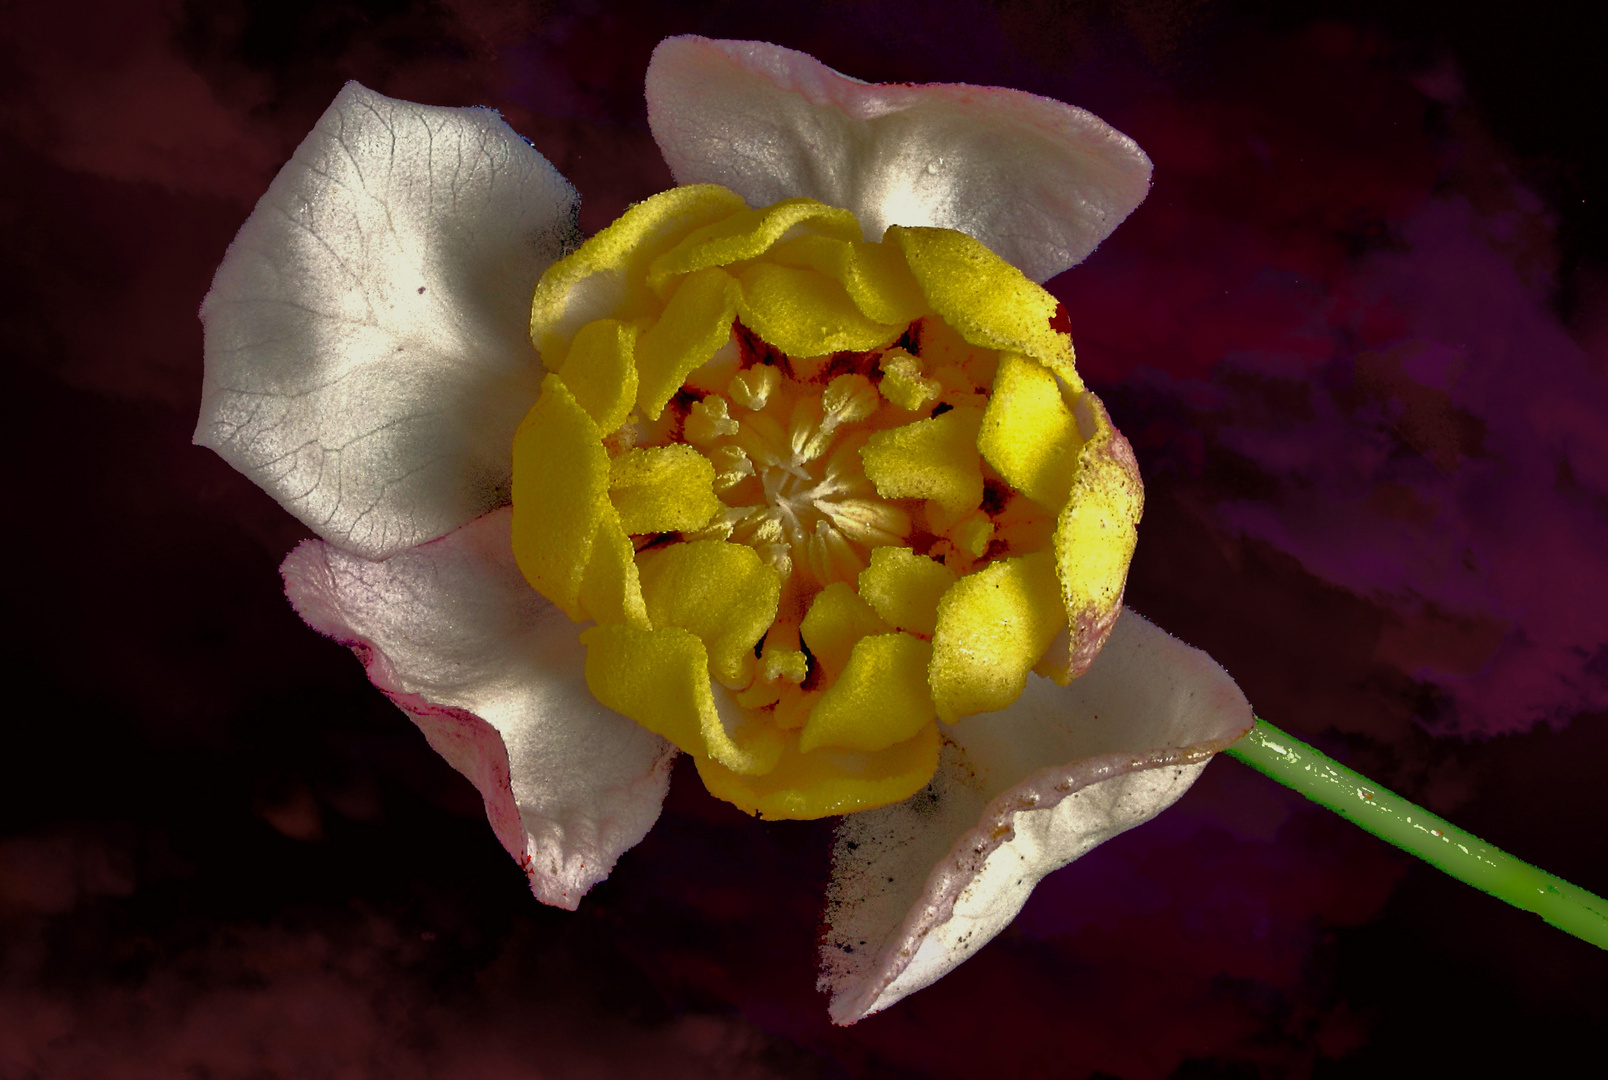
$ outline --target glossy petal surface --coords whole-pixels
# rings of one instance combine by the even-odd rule
[[[542,370],[527,332],[530,298],[542,270],[574,242],[577,194],[555,169],[490,110],[441,108],[396,101],[349,82],[273,182],[231,245],[202,307],[207,362],[196,442],[214,449],[326,540],[366,557],[381,558],[438,537],[507,501],[512,433],[536,397]]]
[[[678,183],[719,183],[739,193],[753,207],[803,195],[855,212],[869,239],[879,239],[887,225],[937,226],[967,233],[1040,282],[1083,260],[1145,197],[1151,164],[1134,142],[1086,111],[1020,91],[955,84],[876,85],[845,77],[805,54],[760,42],[714,40],[686,36],[666,39],[656,49],[646,77],[650,127]]]
[[[835,846],[821,986],[832,993],[831,1016],[839,1024],[852,1023],[939,979],[1011,922],[1041,877],[1166,808],[1187,789],[1213,754],[1250,728],[1251,708],[1227,674],[1204,653],[1183,644],[1130,610],[1119,618],[1108,642],[1086,674],[1064,689],[1034,675],[1023,695],[1007,711],[970,717],[946,731],[948,737],[933,784],[905,802],[845,817]]]
[[[587,689],[578,627],[527,585],[514,562],[510,539],[511,510],[489,514],[442,538],[378,563],[317,541],[303,542],[282,565],[288,598],[310,626],[353,648],[364,662],[371,680],[417,722],[432,746],[479,788],[497,838],[524,867],[537,898],[573,910],[588,888],[608,875],[619,855],[642,839],[657,817],[668,785],[673,748],[661,738],[598,703]]]

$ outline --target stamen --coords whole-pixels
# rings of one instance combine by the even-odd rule
[[[707,455],[716,468],[715,489],[717,493],[729,490],[746,479],[755,475],[755,470],[752,462],[742,448],[735,445],[728,444],[712,447]],[[734,422],[732,434],[736,431],[737,426]]]
[[[701,447],[713,446],[717,439],[738,433],[738,424],[730,418],[727,400],[716,394],[711,394],[692,405],[684,427],[684,435],[688,442]]]
[[[841,424],[858,422],[868,419],[876,410],[879,404],[877,392],[865,376],[857,373],[837,376],[829,383],[820,400],[827,416],[827,423],[834,428]]]
[[[756,412],[765,408],[771,394],[781,382],[781,372],[771,365],[757,365],[740,372],[732,378],[728,390],[733,401],[743,407]]]
[[[867,565],[870,548],[903,543],[913,527],[909,513],[880,497],[865,473],[859,450],[872,432],[884,426],[909,422],[904,411],[882,410],[883,399],[867,374],[855,370],[832,378],[825,387],[788,376],[795,366],[812,371],[836,362],[830,357],[814,358],[814,366],[746,347],[742,354],[749,365],[731,375],[722,393],[710,391],[688,408],[683,437],[709,459],[715,470],[714,489],[724,506],[697,535],[749,544],[785,578],[805,599],[833,581],[852,582]],[[858,365],[873,371],[869,356]]]

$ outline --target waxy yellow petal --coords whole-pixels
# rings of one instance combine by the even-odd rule
[[[972,714],[1003,709],[1020,697],[1028,675],[1067,620],[1057,581],[1055,559],[1046,551],[998,561],[960,579],[940,601],[929,677],[939,717],[950,723]]]
[[[705,525],[721,506],[713,491],[714,469],[708,459],[689,446],[675,444],[631,449],[612,460],[608,494],[618,512],[623,530],[634,535],[695,530]]]
[[[984,458],[1009,484],[1052,512],[1064,507],[1077,463],[1077,453],[1081,442],[1074,419],[1050,370],[1028,359],[1008,353],[1001,356],[977,444]]]
[[[860,311],[842,285],[816,270],[760,262],[739,271],[743,297],[739,312],[742,322],[765,341],[790,355],[801,358],[822,356],[839,351],[866,351],[890,344],[904,332],[905,324],[884,324],[868,318]]]
[[[931,309],[970,344],[1030,356],[1062,377],[1074,392],[1082,392],[1083,385],[1075,370],[1070,336],[1053,328],[1059,301],[979,241],[961,232],[936,228],[891,226],[884,237],[899,246]]]
[[[782,754],[786,737],[761,725],[746,724],[736,731],[727,731],[718,712],[708,674],[708,656],[703,641],[687,630],[672,626],[649,631],[620,625],[597,626],[583,632],[580,639],[587,647],[585,674],[588,687],[597,700],[667,739],[702,762],[710,757],[735,774],[758,775],[773,770]]]
[[[634,325],[611,319],[602,319],[587,324],[576,335],[557,373],[579,403],[593,419],[603,433],[613,432],[625,421],[637,398],[638,378],[634,355],[638,331]]]
[[[768,819],[809,819],[848,813],[901,801],[924,788],[937,768],[939,740],[935,724],[928,724],[913,738],[879,751],[867,752],[822,748],[806,754],[790,749],[781,755],[775,767],[761,775],[742,775],[714,760],[697,758],[698,772],[709,792],[746,812]]]
[[[1093,394],[1085,394],[1078,404],[1078,415],[1089,436],[1079,453],[1069,499],[1057,520],[1052,542],[1062,597],[1072,630],[1067,670],[1053,669],[1060,683],[1080,673],[1088,666],[1121,608],[1127,570],[1137,543],[1137,526],[1143,511],[1143,491],[1131,450],[1111,425],[1103,407]]]
[[[765,208],[741,211],[692,231],[672,249],[654,259],[648,270],[647,281],[650,288],[661,293],[672,278],[710,267],[723,266],[760,257],[790,229],[803,225],[823,235],[843,241],[860,239],[861,231],[851,212],[810,199],[796,198],[781,201]]]
[[[866,636],[854,645],[846,667],[813,708],[800,737],[799,750],[806,753],[822,746],[874,752],[911,738],[934,720],[936,712],[928,684],[928,669],[933,650],[931,644],[903,632]]]
[[[586,324],[602,317],[629,321],[658,315],[662,303],[646,286],[647,267],[655,256],[673,246],[692,230],[746,208],[741,198],[726,188],[705,184],[671,188],[632,206],[621,217],[543,273],[532,298],[531,337],[545,363],[560,366],[575,335]]]
[[[557,375],[548,375],[540,396],[517,430],[513,446],[513,545],[516,561],[528,582],[573,619],[585,618],[579,602],[582,583],[601,519],[608,508],[609,462],[598,427]]]
[[[932,499],[950,511],[957,512],[978,507],[984,494],[977,440],[983,417],[983,409],[967,407],[952,409],[937,416],[871,435],[861,452],[866,474],[884,498]]]
[[[956,582],[956,574],[942,563],[904,548],[888,546],[873,549],[870,555],[870,566],[858,576],[859,594],[881,618],[899,629],[930,637],[936,628],[938,606],[941,598]]]
[[[737,688],[747,685],[754,667],[754,647],[776,618],[780,592],[780,576],[746,545],[710,540],[671,545],[644,555],[639,562],[642,588],[649,618],[655,627],[677,626],[696,634],[708,647],[708,670],[729,687]]]
[[[638,374],[637,407],[650,421],[658,419],[667,403],[681,387],[688,374],[708,362],[715,352],[730,340],[732,325],[741,297],[736,280],[719,268],[706,268],[680,280],[657,321],[640,336],[635,350]]]
[[[872,607],[847,582],[837,581],[830,584],[815,597],[800,627],[801,636],[823,673],[823,681],[829,682],[836,679],[846,665],[854,644],[867,635],[887,632],[891,627],[880,618]]]
[[[928,313],[926,302],[900,251],[890,245],[804,234],[779,243],[769,253],[768,260],[782,266],[811,268],[841,284],[858,309],[873,322],[903,326]]]
[[[650,628],[632,543],[621,524],[617,513],[611,506],[604,509],[599,521],[588,563],[580,585],[579,603],[586,616],[602,624],[624,624],[643,629]]]

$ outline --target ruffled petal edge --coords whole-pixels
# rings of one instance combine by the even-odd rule
[[[280,567],[289,601],[309,626],[354,650],[371,682],[411,718],[434,749],[478,789],[495,836],[526,874],[535,897],[544,903],[573,910],[587,891],[611,872],[619,856],[643,838],[660,813],[676,751],[668,743],[596,703],[585,690],[577,628],[526,585],[513,564],[508,542],[508,510],[487,515],[445,537],[379,563],[361,559],[321,541],[303,541]],[[503,654],[472,647],[480,639],[506,642]],[[453,653],[461,641],[469,658]]]
[[[889,1006],[954,969],[1013,920],[1038,880],[1104,841],[1153,817],[1183,794],[1213,756],[1247,731],[1253,722],[1250,706],[1226,672],[1205,654],[1182,643],[1126,609],[1103,653],[1086,674],[1064,690],[1038,679],[1013,709],[971,718],[956,726],[932,785],[906,802],[845,818],[836,837],[819,987],[830,993],[833,1022],[848,1025]],[[1073,727],[1069,737],[1099,752],[1037,769],[1007,728],[1010,723],[1034,723],[1048,709]],[[1129,725],[1111,722],[1126,696],[1145,714]],[[1121,747],[1124,726],[1134,728],[1144,746]],[[1094,730],[1078,735],[1079,720]]]
[[[801,195],[854,211],[870,239],[879,239],[888,225],[937,226],[971,234],[1039,282],[1081,262],[1148,194],[1152,163],[1134,141],[1085,110],[1017,90],[959,84],[871,84],[842,75],[804,53],[764,43],[682,36],[665,39],[656,48],[645,79],[650,127],[678,183],[718,183],[737,192],[754,207]]]

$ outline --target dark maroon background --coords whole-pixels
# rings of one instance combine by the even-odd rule
[[[0,4],[0,216],[7,242],[3,270],[11,696],[0,788],[0,1077],[829,1077],[1426,1075],[1510,1067],[1569,1076],[1573,1052],[1600,1057],[1608,956],[1401,855],[1231,761],[1217,761],[1179,805],[1044,882],[1010,930],[938,985],[851,1029],[831,1029],[812,981],[830,823],[759,824],[710,799],[682,768],[660,824],[572,914],[538,906],[484,824],[476,796],[362,677],[356,660],[303,627],[282,600],[275,566],[303,529],[209,452],[189,446],[202,368],[197,306],[234,230],[345,79],[421,103],[493,105],[581,188],[588,232],[670,181],[646,128],[640,81],[653,44],[672,32],[772,39],[864,79],[1007,84],[1087,106],[1139,140],[1158,166],[1151,198],[1087,263],[1050,284],[1070,308],[1081,365],[1139,451],[1149,492],[1130,603],[1226,664],[1262,714],[1503,847],[1600,893],[1608,893],[1608,569],[1608,230],[1596,45],[1563,11],[1489,16],[1456,2],[1290,5],[1174,0],[1095,3],[410,3],[26,3]]]

